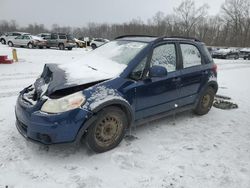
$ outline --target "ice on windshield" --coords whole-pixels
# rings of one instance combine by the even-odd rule
[[[111,78],[118,76],[127,66],[130,61],[146,46],[146,43],[135,42],[123,41],[113,41],[106,44],[90,52],[81,58],[74,62],[69,62],[68,64],[60,65],[59,67],[66,71],[67,79],[69,82],[73,82],[73,80],[78,80],[83,79],[87,80],[92,81]]]

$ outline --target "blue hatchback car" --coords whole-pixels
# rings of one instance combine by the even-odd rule
[[[194,38],[138,36],[122,36],[84,55],[81,59],[65,64],[46,64],[40,77],[31,85],[20,92],[15,108],[17,128],[22,135],[28,139],[45,144],[52,144],[74,142],[79,142],[83,137],[88,146],[96,152],[104,152],[117,146],[123,138],[126,130],[132,126],[156,119],[174,113],[192,109],[198,115],[206,115],[212,106],[214,98],[218,88],[217,79],[217,68],[204,43]]]

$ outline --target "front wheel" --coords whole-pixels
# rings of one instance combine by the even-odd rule
[[[64,50],[65,49],[64,44],[59,44],[58,48],[59,46],[59,50]]]
[[[72,50],[72,47],[68,47],[68,50]]]
[[[116,147],[122,140],[124,136],[126,128],[128,127],[128,122],[127,117],[124,111],[123,112],[120,108],[111,106],[103,109],[97,114],[97,119],[89,128],[87,132],[86,141],[89,148],[98,153],[104,152],[112,149]]]
[[[235,55],[234,59],[237,60],[235,59],[239,59],[239,55]]]
[[[91,47],[93,50],[97,48],[96,44],[91,44]]]
[[[210,110],[213,104],[215,94],[215,90],[213,88],[209,87],[203,92],[203,93],[200,98],[196,107],[194,110],[194,113],[198,115],[203,115],[207,114]]]

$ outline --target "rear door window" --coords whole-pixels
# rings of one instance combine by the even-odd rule
[[[180,44],[181,49],[182,53],[183,63],[183,68],[186,68],[194,66],[201,65],[202,63],[201,55],[197,47],[191,44]]]

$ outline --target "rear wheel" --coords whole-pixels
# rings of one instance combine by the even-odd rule
[[[210,87],[208,87],[203,93],[200,98],[196,107],[194,110],[194,113],[198,115],[203,115],[207,114],[210,110],[213,104],[215,93],[214,89]]]
[[[65,49],[64,44],[59,44],[58,48],[59,46],[59,50],[64,50]]]
[[[96,44],[91,44],[92,49],[96,49],[97,48]]]
[[[70,50],[72,50],[72,47],[68,47],[67,49]]]
[[[12,42],[10,41],[9,40],[8,44],[11,48],[12,47],[14,46]]]
[[[29,49],[31,49],[35,46],[31,43],[30,43],[27,45]]]
[[[89,148],[98,153],[103,152],[110,150],[114,148],[120,143],[124,136],[126,127],[128,126],[128,121],[125,112],[120,109],[121,108],[111,106],[103,109],[97,114],[98,116],[96,121],[89,127],[86,138],[86,141]]]

